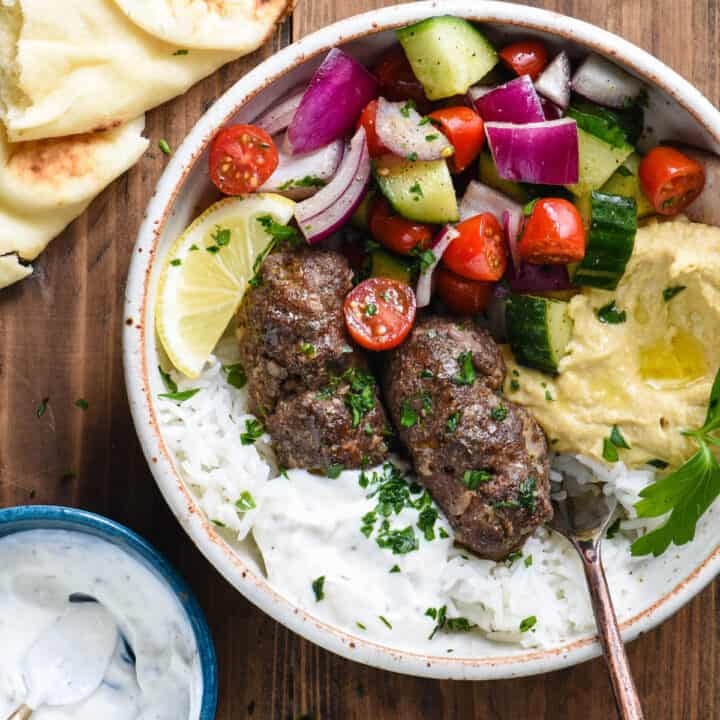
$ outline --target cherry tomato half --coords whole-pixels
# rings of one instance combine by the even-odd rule
[[[548,64],[548,55],[546,49],[542,42],[531,40],[511,44],[502,49],[499,53],[499,56],[505,65],[511,69],[518,75],[529,75],[534,81],[538,77]]]
[[[504,275],[507,267],[507,248],[502,229],[494,214],[485,213],[468,219],[455,226],[460,235],[454,239],[443,254],[443,262],[455,273],[470,280],[497,281]]]
[[[518,250],[522,259],[533,264],[566,264],[581,261],[585,254],[586,244],[586,233],[580,214],[572,203],[562,198],[545,198],[537,201],[526,223],[519,242]]]
[[[705,185],[705,172],[701,165],[674,148],[661,146],[652,149],[642,160],[639,167],[639,177],[642,189],[657,212],[664,215],[674,215],[680,212],[699,196]]]
[[[278,152],[271,138],[263,129],[250,125],[234,125],[221,129],[215,136],[211,144],[209,156],[209,170],[211,179],[220,191],[228,195],[238,195],[255,191],[272,175],[278,164]]]
[[[415,75],[403,49],[398,46],[385,53],[374,67],[373,72],[379,82],[379,94],[389,100],[397,101],[408,100],[414,100],[420,112],[427,112],[430,108],[430,103],[425,94],[424,88]]]
[[[362,125],[365,129],[369,155],[374,158],[389,152],[377,135],[376,126],[376,120],[378,100],[372,100],[363,110],[359,118],[358,126]]]
[[[409,332],[414,322],[416,311],[416,300],[413,290],[404,282],[387,278],[370,278],[360,283],[347,295],[344,305],[344,314],[347,327],[354,340],[364,348],[376,351],[390,350],[400,344]]]
[[[441,266],[436,269],[436,291],[439,297],[451,312],[466,315],[478,313],[485,309],[489,303],[493,293],[493,284],[466,279],[445,267]]]
[[[483,119],[469,107],[459,106],[433,111],[429,116],[442,131],[456,150],[449,160],[450,169],[454,173],[461,173],[479,154],[484,144],[485,139]]]
[[[384,198],[378,198],[372,208],[369,222],[370,230],[374,238],[388,249],[399,254],[407,255],[417,247],[422,250],[428,247],[433,237],[433,230],[431,226],[411,221],[391,213],[390,206]]]

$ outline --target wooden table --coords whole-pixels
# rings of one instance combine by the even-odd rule
[[[151,148],[138,165],[111,186],[41,257],[32,278],[0,294],[0,506],[45,503],[79,506],[113,517],[144,535],[163,551],[188,579],[205,610],[215,638],[220,668],[219,720],[322,718],[326,720],[481,718],[489,720],[607,720],[616,716],[601,660],[568,670],[522,680],[479,683],[423,680],[373,670],[332,655],[308,643],[265,616],[225,582],[203,558],[176,523],[157,490],[138,445],[127,407],[121,361],[124,285],[133,242],[146,204],[167,158],[155,148],[160,137],[177,145],[211,101],[255,64],[292,41],[335,20],[386,4],[381,0],[301,0],[294,16],[284,23],[264,50],[226,67],[182,97],[148,114],[146,134],[152,139]],[[648,720],[717,720],[720,716],[720,585],[717,581],[668,622],[630,645],[629,652]],[[720,99],[718,40],[720,36],[720,0],[535,0],[532,4],[582,18],[621,35],[653,53],[697,85],[716,105]],[[36,410],[44,398],[49,398],[46,413],[37,418]],[[74,405],[80,397],[90,404],[86,411]]]

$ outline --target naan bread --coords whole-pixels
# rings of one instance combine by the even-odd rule
[[[169,43],[185,48],[226,49],[241,52],[250,52],[262,44],[272,30],[276,21],[288,10],[288,0],[114,0],[131,20],[151,34]]]
[[[11,141],[56,137],[117,126],[184,92],[197,81],[227,62],[258,47],[271,31],[275,21],[292,6],[293,0],[257,0],[261,8],[241,21],[236,7],[231,15],[223,14],[234,4],[220,0],[202,0],[196,8],[194,0],[144,0],[123,4],[128,14],[113,0],[0,0],[0,112]],[[190,39],[195,36],[205,43],[218,27],[215,49],[199,49],[188,42],[173,44],[152,34],[154,28],[164,36],[170,35],[157,24],[164,12],[173,20],[178,37]],[[194,32],[197,9],[204,9],[207,22]],[[255,6],[255,0],[244,0],[249,12]]]
[[[29,274],[30,270],[19,264],[18,259],[33,260],[64,227],[74,220],[107,185],[134,164],[147,149],[148,140],[142,137],[144,115],[131,122],[107,131],[20,143],[9,143],[4,132],[0,131],[0,265],[0,288]]]

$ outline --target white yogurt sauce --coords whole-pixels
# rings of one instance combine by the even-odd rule
[[[72,607],[67,597],[75,592],[94,596],[108,610],[117,622],[119,637],[113,657],[98,690],[83,702],[71,706],[39,709],[32,717],[36,720],[195,720],[199,717],[202,692],[202,677],[197,647],[191,625],[179,601],[161,579],[146,566],[110,543],[85,533],[60,530],[33,530],[11,534],[0,539],[0,717],[5,717],[27,699],[21,668],[23,659],[36,639]]]

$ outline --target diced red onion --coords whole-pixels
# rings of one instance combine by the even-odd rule
[[[578,135],[575,121],[571,118],[520,125],[507,123],[489,122],[485,124],[486,135],[499,176],[504,179],[535,184],[548,184],[557,185],[578,183],[579,170]]]
[[[341,140],[336,140],[328,145],[310,153],[300,155],[289,155],[284,152],[281,142],[275,142],[278,148],[279,160],[277,168],[268,180],[258,190],[262,192],[276,192],[294,199],[305,199],[315,194],[332,179],[343,157],[345,143]],[[318,180],[318,185],[312,185],[308,181]]]
[[[643,86],[640,80],[632,76],[615,64],[597,55],[590,55],[578,69],[572,79],[571,85],[573,90],[584,97],[596,103],[610,107],[621,109],[627,106],[628,101],[634,100],[640,93]]]
[[[459,215],[461,221],[486,212],[492,213],[505,229],[508,243],[511,253],[515,258],[516,250],[516,240],[522,219],[522,207],[512,199],[492,188],[477,181],[471,181],[468,186],[459,206]]]
[[[364,127],[360,127],[355,134],[332,181],[310,198],[295,205],[295,217],[302,232],[309,244],[314,244],[327,237],[346,222],[363,199],[370,179],[371,168]]]
[[[290,96],[280,102],[262,114],[253,124],[266,131],[269,135],[273,136],[283,131],[288,127],[294,116],[301,102],[305,89],[291,92]]]
[[[546,98],[564,110],[569,106],[570,100],[570,83],[571,69],[569,59],[565,51],[561,51],[546,68],[536,81],[535,86],[536,90]]]
[[[430,123],[424,122],[422,116],[405,102],[390,102],[380,96],[378,103],[375,126],[379,140],[394,154],[404,158],[414,154],[421,161],[430,161],[449,157],[454,153],[453,147],[445,135]]]
[[[523,219],[522,209],[514,214],[507,210],[503,214],[502,222],[505,236],[509,247],[512,264],[519,266],[522,262],[519,252],[519,237]]]
[[[416,301],[418,309],[428,306],[431,300],[433,275],[435,270],[447,248],[450,244],[459,234],[453,225],[446,225],[436,237],[430,249],[433,253],[435,259],[419,276],[416,288]]]
[[[564,114],[563,109],[544,97],[540,97],[541,103],[546,120],[556,120],[562,118]]]
[[[354,126],[364,106],[377,96],[377,81],[361,63],[335,47],[328,54],[313,77],[288,128],[287,138],[293,154],[310,152],[346,135]]]
[[[519,265],[511,263],[505,276],[513,292],[522,293],[528,293],[567,290],[572,288],[566,265],[536,265],[522,261]]]
[[[542,122],[545,118],[539,97],[529,75],[523,75],[508,82],[479,97],[475,102],[475,106],[484,121],[513,123],[520,124]]]

